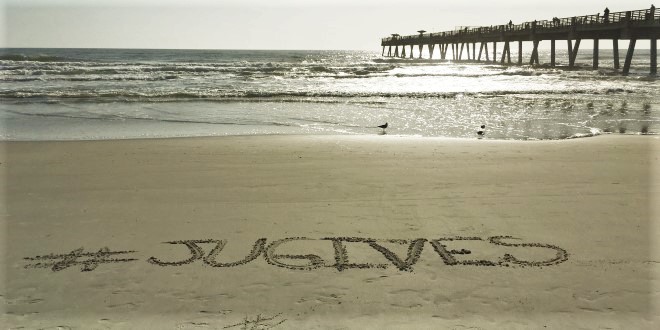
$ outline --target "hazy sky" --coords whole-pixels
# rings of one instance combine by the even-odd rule
[[[438,0],[171,0],[0,0],[0,45],[4,47],[83,47],[106,48],[186,48],[209,49],[333,49],[380,50],[380,39],[392,33],[415,34],[415,30],[423,29],[431,32],[451,30],[458,26],[500,25],[512,20],[516,23],[560,17],[601,13],[607,5],[612,12],[647,8],[652,4],[647,1],[632,0],[620,1],[570,0],[540,1],[504,0],[443,1]]]

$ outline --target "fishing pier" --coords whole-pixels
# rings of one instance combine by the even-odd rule
[[[629,73],[637,40],[650,40],[650,75],[657,75],[657,40],[660,36],[660,14],[653,5],[648,9],[618,12],[609,12],[608,8],[601,14],[570,17],[513,24],[510,20],[508,24],[492,26],[472,27],[464,27],[451,31],[428,33],[422,29],[415,35],[402,36],[395,33],[381,40],[382,56],[391,57],[406,58],[406,48],[409,48],[408,58],[414,58],[413,51],[417,45],[419,58],[421,59],[424,46],[428,47],[429,58],[433,58],[434,48],[438,46],[440,58],[445,61],[448,49],[452,49],[452,60],[457,61],[468,60],[498,63],[497,43],[503,43],[503,48],[499,55],[500,64],[513,64],[511,58],[511,43],[518,42],[517,65],[523,65],[523,42],[532,42],[533,47],[528,64],[539,65],[538,48],[540,41],[550,40],[550,66],[556,66],[556,40],[566,40],[568,53],[568,68],[574,68],[581,40],[593,40],[593,69],[599,69],[599,40],[611,40],[614,60],[614,69],[620,69],[618,40],[630,40],[621,72],[625,75]],[[492,60],[489,56],[488,44],[492,42]],[[465,50],[466,58],[462,58]]]

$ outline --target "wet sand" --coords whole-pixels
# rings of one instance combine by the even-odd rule
[[[58,142],[0,142],[3,243],[0,259],[3,264],[3,323],[14,327],[131,328],[280,328],[284,329],[397,328],[655,328],[659,325],[660,251],[659,246],[660,137],[652,136],[607,136],[561,141],[500,141],[372,136],[257,136],[240,137]]]

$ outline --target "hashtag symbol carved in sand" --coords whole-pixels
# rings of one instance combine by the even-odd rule
[[[137,251],[110,251],[108,247],[104,247],[95,252],[84,252],[83,248],[76,249],[66,254],[53,254],[24,258],[25,260],[36,261],[40,261],[35,263],[26,265],[25,268],[51,268],[52,271],[57,272],[73,266],[80,265],[83,272],[92,271],[97,268],[99,264],[108,263],[116,263],[129,262],[137,260],[133,258],[110,258],[114,255],[132,253]]]

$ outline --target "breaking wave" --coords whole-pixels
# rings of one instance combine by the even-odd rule
[[[604,95],[632,93],[635,91],[621,88],[580,89],[568,90],[541,90],[507,91],[457,92],[371,92],[357,91],[353,92],[341,91],[311,91],[271,90],[238,90],[237,89],[206,89],[182,91],[142,90],[55,90],[33,91],[29,90],[5,91],[0,91],[0,100],[17,103],[47,103],[59,100],[96,103],[103,102],[174,102],[197,101],[226,102],[230,101],[255,102],[274,100],[284,102],[314,102],[318,99],[323,99],[322,102],[327,102],[328,97],[339,101],[333,102],[346,102],[351,99],[378,98],[407,98],[411,99],[428,98],[437,98],[442,99],[462,97],[484,98],[511,95],[531,96],[574,95]]]
[[[67,59],[63,57],[58,56],[46,55],[34,55],[12,54],[5,54],[0,56],[0,61],[14,61],[37,62],[53,62],[66,61]]]

